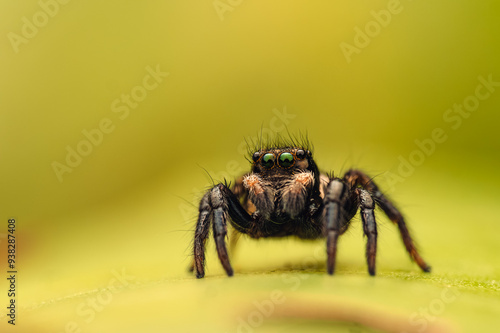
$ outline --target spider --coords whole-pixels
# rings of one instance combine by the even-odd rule
[[[261,145],[250,151],[252,165],[250,172],[237,179],[233,187],[221,182],[208,190],[201,199],[194,239],[194,261],[192,267],[197,278],[203,278],[205,274],[205,244],[212,227],[217,252],[221,263],[228,276],[233,276],[233,270],[229,260],[226,244],[227,227],[228,221],[237,234],[245,234],[252,238],[296,236],[301,239],[311,239],[326,238],[327,263],[326,267],[328,274],[333,274],[335,269],[338,237],[346,232],[352,219],[359,209],[364,233],[367,238],[366,247],[366,257],[369,275],[374,276],[376,271],[377,227],[374,210],[377,205],[398,228],[406,249],[410,256],[424,272],[430,272],[430,268],[419,254],[401,213],[381,191],[369,176],[360,170],[352,169],[348,171],[340,178],[320,172],[315,162],[307,139],[299,141],[295,139],[285,140],[281,139],[265,146]]]

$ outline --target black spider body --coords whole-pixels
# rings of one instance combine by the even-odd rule
[[[239,178],[231,189],[223,183],[216,185],[205,194],[200,203],[199,212],[194,241],[194,261],[193,268],[198,278],[204,277],[205,251],[205,243],[211,226],[219,258],[228,276],[233,276],[233,271],[229,261],[225,240],[228,221],[236,231],[254,238],[296,236],[303,239],[327,238],[327,270],[330,275],[334,271],[338,237],[348,229],[351,220],[359,209],[364,233],[367,237],[366,256],[370,275],[375,275],[375,263],[377,239],[377,228],[374,211],[377,204],[393,222],[397,224],[405,246],[411,257],[426,273],[431,269],[419,255],[401,214],[366,174],[358,170],[350,170],[341,178],[330,176],[320,173],[306,142],[300,145],[291,140],[253,150],[251,171]]]

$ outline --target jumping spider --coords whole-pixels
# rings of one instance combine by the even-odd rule
[[[250,172],[237,179],[235,184],[230,188],[225,184],[219,183],[209,190],[201,199],[194,240],[194,260],[192,269],[198,278],[204,277],[205,251],[205,244],[212,226],[218,256],[228,276],[233,276],[233,271],[228,256],[225,240],[227,233],[227,221],[238,232],[254,238],[296,236],[302,239],[314,239],[326,237],[327,247],[327,272],[333,275],[335,267],[338,237],[347,230],[353,217],[359,208],[364,232],[367,238],[366,253],[369,275],[375,275],[375,262],[377,246],[377,227],[374,210],[377,205],[398,227],[404,244],[410,256],[424,272],[429,272],[430,268],[418,253],[401,213],[379,189],[372,179],[361,171],[352,169],[347,172],[340,178],[320,173],[311,153],[308,142],[299,143],[295,140],[281,141],[262,147],[256,147],[251,156],[252,164]]]

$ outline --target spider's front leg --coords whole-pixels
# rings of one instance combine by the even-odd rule
[[[194,245],[194,267],[197,279],[204,277],[205,252],[205,245],[209,232],[211,223],[213,227],[213,232],[218,256],[228,276],[233,276],[233,271],[229,259],[225,242],[225,238],[227,234],[227,222],[229,214],[232,226],[239,232],[246,233],[250,227],[251,222],[253,222],[252,218],[244,209],[233,192],[223,184],[218,184],[206,193],[200,202],[198,219],[195,232]]]
[[[212,209],[210,205],[210,191],[203,196],[203,197],[200,203],[199,208],[199,213],[198,220],[196,226],[195,233],[193,251],[194,249],[194,261],[192,266],[195,271],[197,279],[204,277],[205,253],[205,246],[206,242],[209,232],[210,222],[212,213]]]
[[[332,275],[335,269],[338,237],[346,231],[352,218],[360,206],[361,217],[363,225],[363,231],[367,237],[366,252],[369,274],[375,276],[375,264],[377,244],[377,231],[374,213],[375,203],[368,191],[362,189],[352,188],[351,185],[343,180],[335,178],[330,180],[329,184],[326,187],[323,208],[323,220],[327,242],[327,272]]]
[[[352,213],[348,214],[345,209],[346,205],[351,199],[349,196],[349,186],[339,179],[331,179],[329,183],[326,187],[323,205],[323,216],[322,214],[324,230],[327,240],[327,270],[328,274],[333,274],[335,268],[338,238],[346,229],[352,216],[347,215],[353,215]]]
[[[363,225],[363,231],[367,238],[366,249],[366,256],[368,267],[369,274],[373,276],[375,275],[376,258],[377,244],[377,229],[375,217],[374,212],[375,207],[375,203],[372,197],[367,190],[360,189],[356,189],[355,191],[359,198],[361,208],[360,213]]]

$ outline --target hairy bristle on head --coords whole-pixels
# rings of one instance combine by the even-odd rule
[[[273,133],[271,136],[268,132],[267,134],[260,133],[260,135],[255,138],[250,137],[245,139],[246,140],[248,153],[250,157],[257,151],[266,151],[274,149],[291,148],[300,148],[306,150],[308,150],[312,152],[313,148],[307,134],[299,133],[297,135],[287,132],[286,137],[278,133]]]

